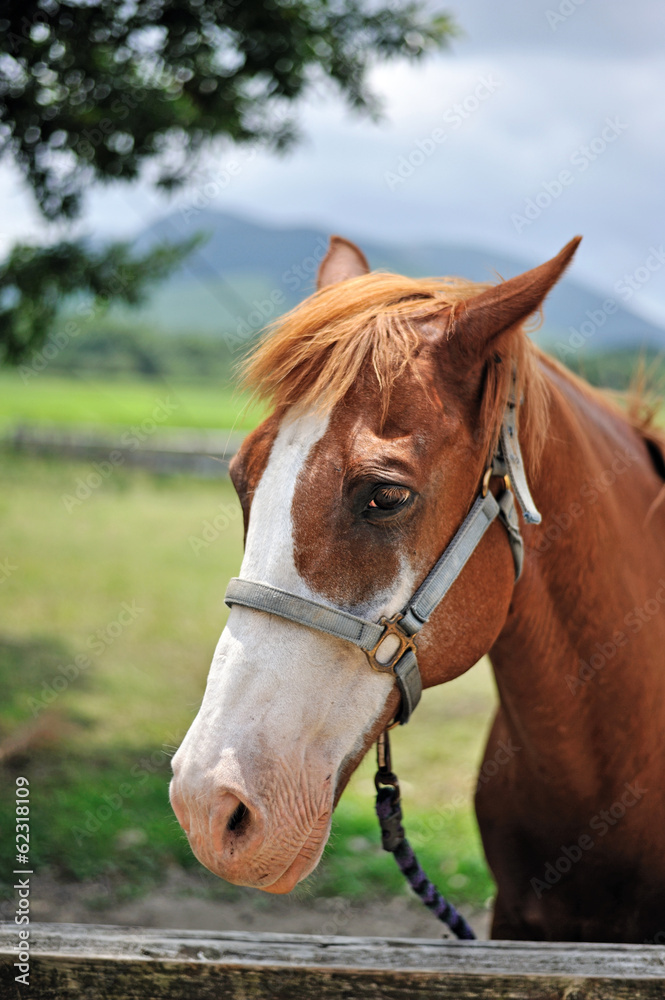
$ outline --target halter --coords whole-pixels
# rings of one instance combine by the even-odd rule
[[[394,722],[405,725],[420,700],[422,685],[417,659],[416,640],[418,634],[451,588],[493,521],[498,517],[506,528],[515,566],[515,582],[520,578],[523,562],[523,543],[515,503],[516,497],[527,523],[540,524],[541,518],[528,487],[517,432],[516,372],[513,372],[510,392],[503,418],[497,448],[486,470],[480,490],[471,509],[447,548],[401,612],[375,623],[325,604],[302,597],[261,582],[235,578],[230,580],[224,602],[230,607],[237,605],[272,614],[354,644],[364,651],[373,670],[393,675],[401,696],[401,703]],[[503,477],[504,488],[496,499],[489,489],[489,481],[494,476]]]
[[[493,521],[498,517],[506,528],[514,562],[516,583],[521,575],[524,549],[515,502],[516,497],[527,523],[540,524],[541,518],[528,487],[516,427],[517,410],[516,375],[514,370],[496,450],[484,474],[481,488],[467,516],[435,565],[401,612],[375,623],[322,603],[303,598],[267,584],[238,578],[230,580],[225,597],[227,606],[238,605],[273,614],[354,644],[364,651],[373,670],[393,674],[401,696],[400,706],[392,725],[406,723],[420,700],[422,685],[417,659],[416,640],[418,634],[452,586]],[[393,855],[414,892],[460,939],[469,940],[476,936],[464,918],[441,894],[421,868],[404,832],[398,779],[391,767],[388,726],[377,740],[376,810],[381,828],[383,848]],[[496,499],[488,489],[492,476],[503,477],[504,487]]]

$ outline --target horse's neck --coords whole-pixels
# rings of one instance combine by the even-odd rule
[[[640,734],[641,751],[650,740],[643,727],[657,729],[665,709],[665,585],[665,544],[665,517],[660,509],[645,527],[650,505],[658,493],[659,483],[640,433],[584,393],[560,374],[554,373],[548,438],[533,489],[544,523],[526,530],[527,555],[523,577],[517,585],[507,622],[491,653],[505,721],[511,733],[526,751],[525,760],[554,782],[585,784],[604,781],[603,766],[580,770],[580,761],[594,760],[622,734],[622,743],[631,728]],[[636,764],[625,760],[627,772]]]

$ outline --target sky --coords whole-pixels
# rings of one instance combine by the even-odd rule
[[[312,224],[362,241],[362,237],[400,242],[464,243],[540,262],[555,254],[574,234],[585,236],[575,264],[575,276],[609,294],[626,280],[634,292],[630,307],[665,326],[665,12],[659,0],[504,0],[500,5],[486,0],[444,1],[440,8],[453,15],[462,33],[446,51],[418,64],[392,63],[372,69],[371,84],[383,101],[384,115],[378,126],[350,111],[334,93],[312,95],[299,113],[305,140],[286,158],[224,146],[208,154],[176,199],[156,194],[147,182],[93,189],[88,196],[80,230],[94,235],[130,236],[161,216],[187,204],[226,210],[274,224]],[[16,238],[43,234],[43,226],[17,173],[5,164],[0,169],[0,251]]]

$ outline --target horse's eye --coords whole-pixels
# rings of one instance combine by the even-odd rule
[[[368,505],[368,509],[377,509],[389,511],[398,509],[408,503],[412,495],[410,490],[405,487],[393,485],[386,485],[377,489]]]

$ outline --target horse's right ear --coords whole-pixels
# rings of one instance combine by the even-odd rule
[[[319,267],[317,278],[317,289],[321,289],[329,285],[369,273],[370,269],[368,262],[361,250],[353,243],[341,237],[333,235],[330,239],[329,248]]]
[[[480,361],[498,342],[502,334],[525,320],[541,306],[547,294],[560,278],[569,264],[582,237],[575,237],[551,260],[518,276],[500,283],[461,303],[453,310],[447,308],[445,312],[446,325],[445,336],[453,340],[463,354]]]

